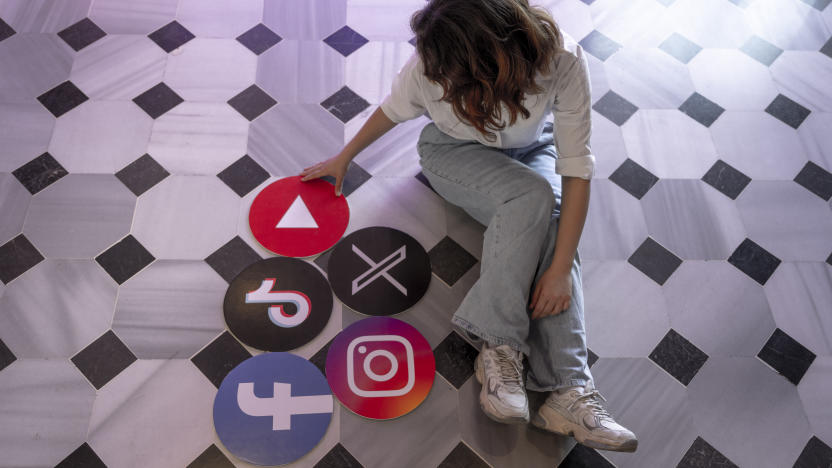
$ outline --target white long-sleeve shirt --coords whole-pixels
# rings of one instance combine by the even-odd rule
[[[451,104],[440,100],[443,93],[442,87],[427,80],[420,57],[415,51],[396,76],[390,93],[379,106],[387,117],[394,122],[398,123],[425,115],[432,119],[438,128],[450,136],[465,140],[476,140],[487,146],[502,148],[520,148],[531,144],[540,137],[547,117],[551,111],[554,115],[554,137],[557,154],[556,171],[560,175],[590,179],[594,176],[595,159],[590,147],[591,123],[591,106],[588,64],[582,48],[571,36],[562,32],[565,52],[558,55],[554,60],[554,65],[547,74],[538,74],[536,82],[546,90],[536,95],[525,94],[523,105],[531,112],[528,119],[519,114],[514,124],[506,127],[501,131],[491,130],[497,138],[494,142],[488,141],[476,128],[461,121],[454,115]],[[508,122],[508,109],[503,105],[503,124]]]

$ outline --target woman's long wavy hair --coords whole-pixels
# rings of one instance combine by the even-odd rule
[[[547,73],[556,54],[563,50],[557,24],[545,8],[529,5],[528,0],[430,0],[426,6],[412,15],[410,25],[416,36],[416,49],[424,65],[425,75],[429,80],[440,85],[445,92],[440,100],[451,103],[454,114],[461,120],[473,126],[489,141],[496,141],[495,134],[487,129],[502,130],[504,126],[501,103],[506,105],[509,115],[509,126],[516,121],[519,113],[528,118],[530,113],[522,104],[525,93],[537,94],[544,90],[535,81],[536,72]]]

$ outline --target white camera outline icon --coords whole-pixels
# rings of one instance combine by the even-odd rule
[[[378,397],[395,397],[404,395],[410,392],[415,384],[415,358],[412,345],[406,338],[396,335],[369,335],[355,338],[349,343],[346,354],[347,364],[347,380],[350,390],[356,395],[369,398]],[[355,371],[354,367],[355,349],[359,344],[369,342],[382,342],[380,341],[396,342],[404,345],[408,376],[407,384],[400,389],[386,390],[364,390],[359,388],[355,382]],[[393,354],[385,350],[377,350],[368,354],[364,362],[364,370],[372,380],[385,381],[393,377],[398,367],[397,361],[392,359]],[[387,357],[391,363],[391,369],[385,374],[380,376],[369,370],[369,364],[375,354]]]

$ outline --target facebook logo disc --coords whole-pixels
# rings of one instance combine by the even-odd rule
[[[333,409],[333,399],[327,381],[319,369],[307,360],[289,353],[271,352],[254,356],[241,363],[227,375],[220,386],[214,402],[213,417],[216,432],[221,442],[232,454],[245,461],[260,465],[281,465],[290,463],[302,457],[318,444],[326,432],[331,420]]]

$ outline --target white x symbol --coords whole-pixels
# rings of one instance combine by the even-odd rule
[[[379,277],[383,277],[403,294],[407,296],[407,289],[388,274],[388,271],[406,258],[406,246],[403,246],[379,262],[375,262],[354,244],[351,249],[371,267],[352,281],[352,294],[354,295]],[[379,269],[380,264],[385,266]],[[392,263],[386,263],[392,259]],[[362,282],[366,277],[366,281]]]

